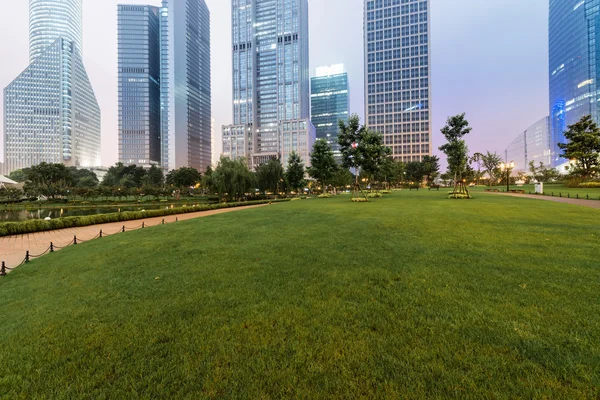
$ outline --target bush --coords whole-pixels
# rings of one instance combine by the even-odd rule
[[[332,196],[330,194],[326,193],[324,194],[322,194],[317,197],[319,198],[331,198]]]
[[[210,205],[206,204],[178,208],[128,212],[105,214],[100,214],[88,216],[79,216],[59,218],[47,221],[39,219],[15,222],[0,223],[0,236],[5,236],[23,234],[52,230],[116,222],[172,215],[227,208],[289,201],[289,200],[263,200],[257,201],[214,204]]]
[[[380,193],[369,193],[368,196],[370,198],[380,198],[384,196]]]
[[[351,199],[351,202],[356,202],[354,203],[361,202],[368,202],[368,199],[367,199],[363,197],[360,197],[356,198],[356,197]]]
[[[389,190],[383,190],[379,192],[382,194],[389,194],[393,193]]]
[[[469,194],[463,193],[450,193],[448,197],[450,199],[470,199],[472,198]]]
[[[579,184],[578,187],[581,188],[600,188],[600,182],[594,181],[590,182],[584,182]]]

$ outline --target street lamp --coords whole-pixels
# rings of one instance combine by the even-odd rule
[[[515,166],[514,162],[509,162],[511,163],[506,162],[508,163],[502,163],[500,164],[500,168],[501,170],[506,172],[506,177],[507,183],[506,181],[507,187],[507,192],[511,191],[510,190],[509,186],[510,184],[510,172]]]

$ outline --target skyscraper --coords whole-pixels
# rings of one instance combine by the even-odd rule
[[[145,5],[118,5],[118,49],[119,137],[119,161],[127,165],[135,164],[148,167],[153,164],[161,164],[160,87],[160,41],[159,8]]]
[[[270,158],[278,158],[285,162],[291,152],[296,151],[307,164],[315,137],[315,130],[310,120],[308,32],[308,0],[232,0],[233,105],[233,125],[223,127],[223,154],[232,158],[246,157],[251,167],[267,162]]]
[[[329,67],[321,67],[317,68],[315,77],[311,78],[311,119],[316,129],[316,135],[317,139],[326,139],[332,147],[337,158],[341,160],[341,154],[337,140],[338,128],[338,122],[341,120],[347,122],[349,115],[349,98],[348,75],[344,71],[343,63]]]
[[[364,0],[365,80],[365,113],[368,126],[384,135],[384,143],[391,148],[394,158],[405,162],[421,160],[423,156],[432,154],[430,102],[431,97],[430,80],[429,0]]]
[[[204,170],[211,164],[211,92],[210,51],[210,12],[204,0],[163,0],[160,16],[161,44],[161,74],[160,78],[161,96],[161,163],[164,169],[171,170],[186,166]]]
[[[600,70],[597,62],[598,54],[597,46],[600,41],[600,17],[598,0],[585,1],[581,0],[550,0],[549,7],[549,80],[550,102],[549,106],[552,135],[552,148],[553,152],[552,163],[555,167],[568,160],[561,159],[557,144],[565,142],[564,133],[569,125],[576,123],[584,116],[591,115],[594,121],[599,123],[597,83],[600,76]]]
[[[511,143],[505,151],[504,158],[506,162],[515,162],[515,166],[513,173],[529,171],[529,163],[533,161],[537,167],[541,161],[547,167],[551,165],[551,149],[550,145],[551,141],[549,117],[545,117],[537,122],[521,133]]]
[[[101,129],[100,110],[83,63],[81,31],[82,21],[82,0],[30,0],[30,65],[11,83],[4,89],[5,173],[44,162],[63,163],[69,166],[91,167],[100,165]]]

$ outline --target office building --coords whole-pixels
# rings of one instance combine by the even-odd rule
[[[145,5],[118,5],[118,85],[119,161],[126,165],[134,164],[149,167],[153,164],[157,165],[161,163],[160,88],[160,41],[159,8]]]
[[[337,140],[338,132],[338,124],[340,120],[347,122],[349,115],[349,94],[348,75],[344,72],[344,68],[343,64],[321,67],[317,68],[315,77],[311,78],[311,120],[316,130],[316,135],[317,139],[326,139],[331,146],[337,159],[341,161],[341,157],[340,148]]]
[[[598,54],[597,46],[600,38],[600,23],[599,4],[597,0],[586,1],[580,0],[550,0],[549,21],[549,82],[550,102],[549,106],[552,142],[552,165],[555,167],[568,161],[560,157],[560,151],[557,145],[565,142],[564,133],[569,125],[576,123],[584,116],[591,115],[595,122],[599,123],[597,83],[600,73],[599,66],[597,62]]]
[[[529,171],[529,163],[533,161],[537,167],[542,162],[546,167],[550,166],[552,161],[551,146],[551,139],[550,120],[548,116],[534,124],[515,138],[504,152],[504,159],[508,162],[514,162],[515,166],[513,173]]]
[[[211,163],[211,85],[210,34],[210,12],[204,0],[164,0],[160,11],[161,73],[160,78],[161,100],[161,164],[166,171],[184,167],[191,167],[203,172]]]
[[[279,158],[284,165],[292,150],[297,152],[307,164],[315,137],[315,130],[310,120],[308,30],[308,0],[232,0],[233,125],[223,127],[223,154],[231,158],[246,157],[251,168],[267,162],[272,158]]]
[[[394,158],[405,162],[422,160],[423,156],[432,155],[431,128],[430,47],[429,0],[364,0],[364,8],[365,94],[365,112],[368,128],[384,134],[384,143],[392,149]]]
[[[81,31],[82,21],[82,0],[30,0],[30,64],[19,76],[4,89],[4,131],[5,173],[44,162],[65,164],[69,166],[88,167],[100,165],[101,133],[100,110],[83,63]]]

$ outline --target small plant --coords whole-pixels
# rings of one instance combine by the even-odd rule
[[[330,194],[326,193],[319,195],[318,198],[331,198],[332,196]]]
[[[470,199],[472,198],[469,194],[465,193],[454,193],[450,192],[448,198],[451,199]]]
[[[367,199],[363,197],[355,197],[357,198],[353,198],[352,197],[351,202],[357,203],[364,202],[368,202],[368,199]]]
[[[386,195],[384,194],[389,194],[393,193],[389,190],[384,190],[380,191],[380,193]]]
[[[597,182],[594,181],[590,182],[584,182],[579,184],[578,187],[581,188],[600,188],[600,182]]]
[[[384,196],[380,193],[369,193],[368,196],[370,198],[380,198]]]

